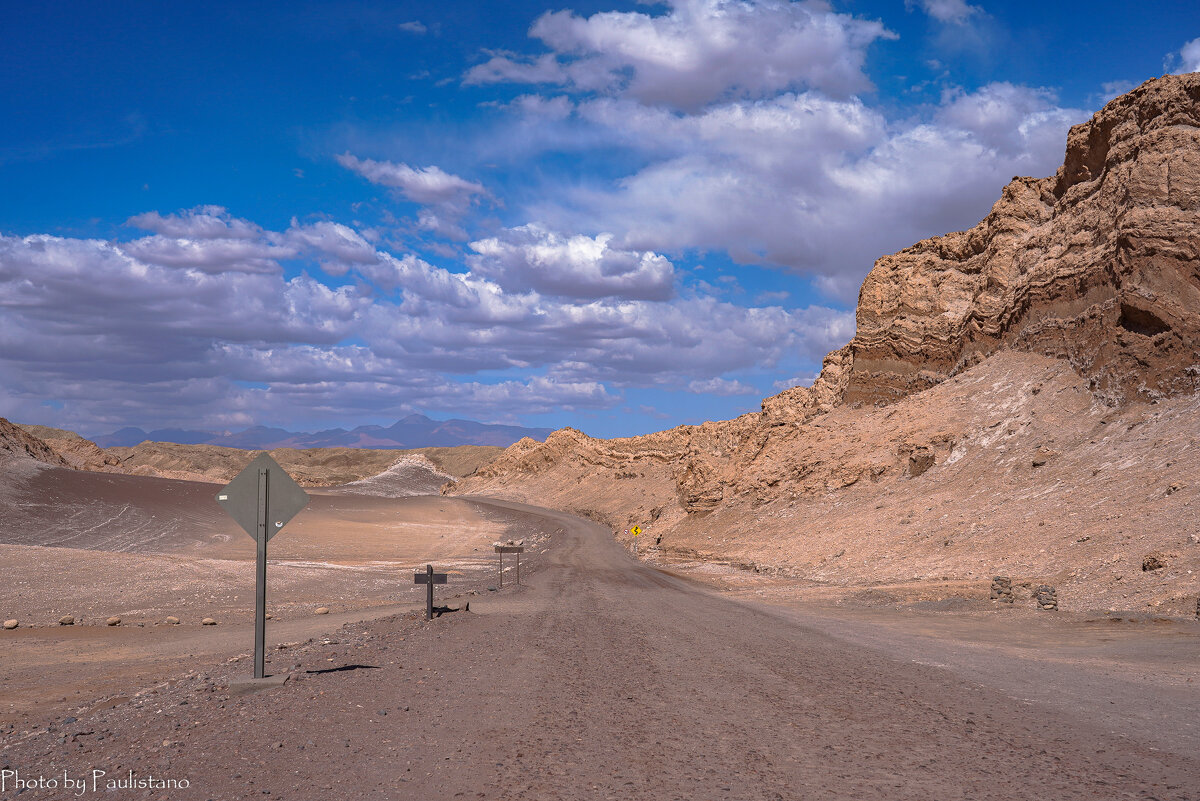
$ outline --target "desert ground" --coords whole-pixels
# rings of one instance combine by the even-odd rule
[[[568,514],[484,498],[384,497],[323,490],[271,544],[267,670],[285,683],[243,696],[237,689],[250,672],[253,543],[212,501],[218,485],[38,467],[26,462],[7,471],[4,519],[24,522],[4,529],[1,606],[22,624],[3,636],[0,768],[20,777],[98,778],[175,779],[175,785],[116,790],[105,797],[238,799],[260,794],[276,798],[1011,798],[1015,797],[1196,799],[1200,780],[1199,624],[1178,620],[1090,618],[960,597],[954,602],[883,603],[871,595],[815,595],[804,581],[706,562],[634,558],[607,527]],[[438,601],[471,607],[426,623],[408,574],[427,560],[452,574]],[[493,540],[524,538],[523,585],[496,590]],[[21,798],[67,798],[61,787],[27,789]]]

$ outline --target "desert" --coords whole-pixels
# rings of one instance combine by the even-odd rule
[[[116,124],[100,142],[0,131],[0,179],[59,178],[23,202],[0,196],[0,798],[310,799],[911,799],[1200,800],[1200,40],[1178,38],[1196,12],[1094,8],[1085,32],[1071,9],[928,1],[894,4],[673,0],[668,3],[517,9],[367,3],[343,9],[170,8],[137,23],[8,11],[24,75],[75,99],[64,115]],[[81,93],[50,52],[69,53],[140,110],[113,119],[108,100]],[[141,75],[173,76],[170,101],[149,80],[122,78],[107,48],[119,42]],[[9,100],[35,132],[52,110],[14,89]],[[104,192],[62,192],[103,178]]]

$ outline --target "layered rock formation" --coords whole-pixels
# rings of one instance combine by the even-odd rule
[[[0,458],[8,460],[14,459],[33,460],[49,465],[63,467],[68,466],[65,460],[44,442],[4,418],[0,418]]]
[[[1195,390],[1200,376],[1200,275],[1197,270],[1200,240],[1200,73],[1152,80],[1108,104],[1089,121],[1070,130],[1064,164],[1052,178],[1014,178],[984,221],[970,230],[926,240],[877,262],[860,290],[856,335],[833,369],[843,402],[883,403],[939,383],[1004,347],[1067,358],[1100,397],[1114,404],[1136,396],[1146,399]]]
[[[865,498],[919,491],[917,485],[953,472],[966,482],[962,491],[993,484],[1017,470],[1043,469],[1020,480],[1043,479],[1064,447],[1084,448],[1102,417],[1162,401],[1190,404],[1200,370],[1200,74],[1150,80],[1070,131],[1064,165],[1051,178],[1014,178],[986,218],[968,231],[935,237],[878,260],[860,290],[856,335],[846,346],[828,355],[814,386],[793,388],[763,401],[761,413],[634,438],[599,441],[568,428],[540,443],[523,439],[490,465],[445,491],[503,495],[573,510],[607,521],[618,531],[635,522],[646,523],[682,548],[764,564],[824,563],[806,551],[785,547],[805,530],[780,523],[792,514],[824,515],[849,488]],[[768,532],[754,548],[696,548],[735,518]],[[1034,423],[1056,418],[1067,396],[1073,416],[1059,419],[1063,442],[1051,447],[1054,432]],[[980,395],[977,409],[954,388],[939,389],[959,376]],[[964,459],[963,455],[1002,447],[1030,452],[1014,462],[995,454]],[[1055,482],[1086,481],[1087,476],[1055,476]],[[1022,420],[1010,410],[1026,406],[1030,413]]]

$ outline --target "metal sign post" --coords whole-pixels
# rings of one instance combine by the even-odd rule
[[[518,586],[520,585],[519,558],[525,547],[514,545],[495,545],[495,550],[499,555],[500,567],[499,587],[503,589],[503,553],[513,553],[517,554],[516,573],[516,582]]]
[[[427,597],[426,620],[431,620],[433,616],[433,588],[434,584],[446,584],[448,576],[444,573],[435,573],[431,564],[427,564],[426,571],[422,573],[414,573],[414,584],[423,584],[427,585]]]
[[[267,542],[289,521],[309,503],[309,496],[265,451],[252,461],[246,468],[218,493],[216,500],[257,542],[256,563],[255,644],[254,679],[265,678],[265,631]]]
[[[642,532],[642,527],[635,525],[629,530],[633,537],[633,552],[635,555],[638,553],[637,538]]]

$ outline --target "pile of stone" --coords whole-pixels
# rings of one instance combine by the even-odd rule
[[[1006,576],[996,576],[992,579],[990,598],[993,600],[1010,604],[1014,603],[1015,598],[1013,592],[1011,578]]]
[[[1038,608],[1042,610],[1058,610],[1058,603],[1055,589],[1047,585],[1039,585],[1035,591],[1035,596]]]

